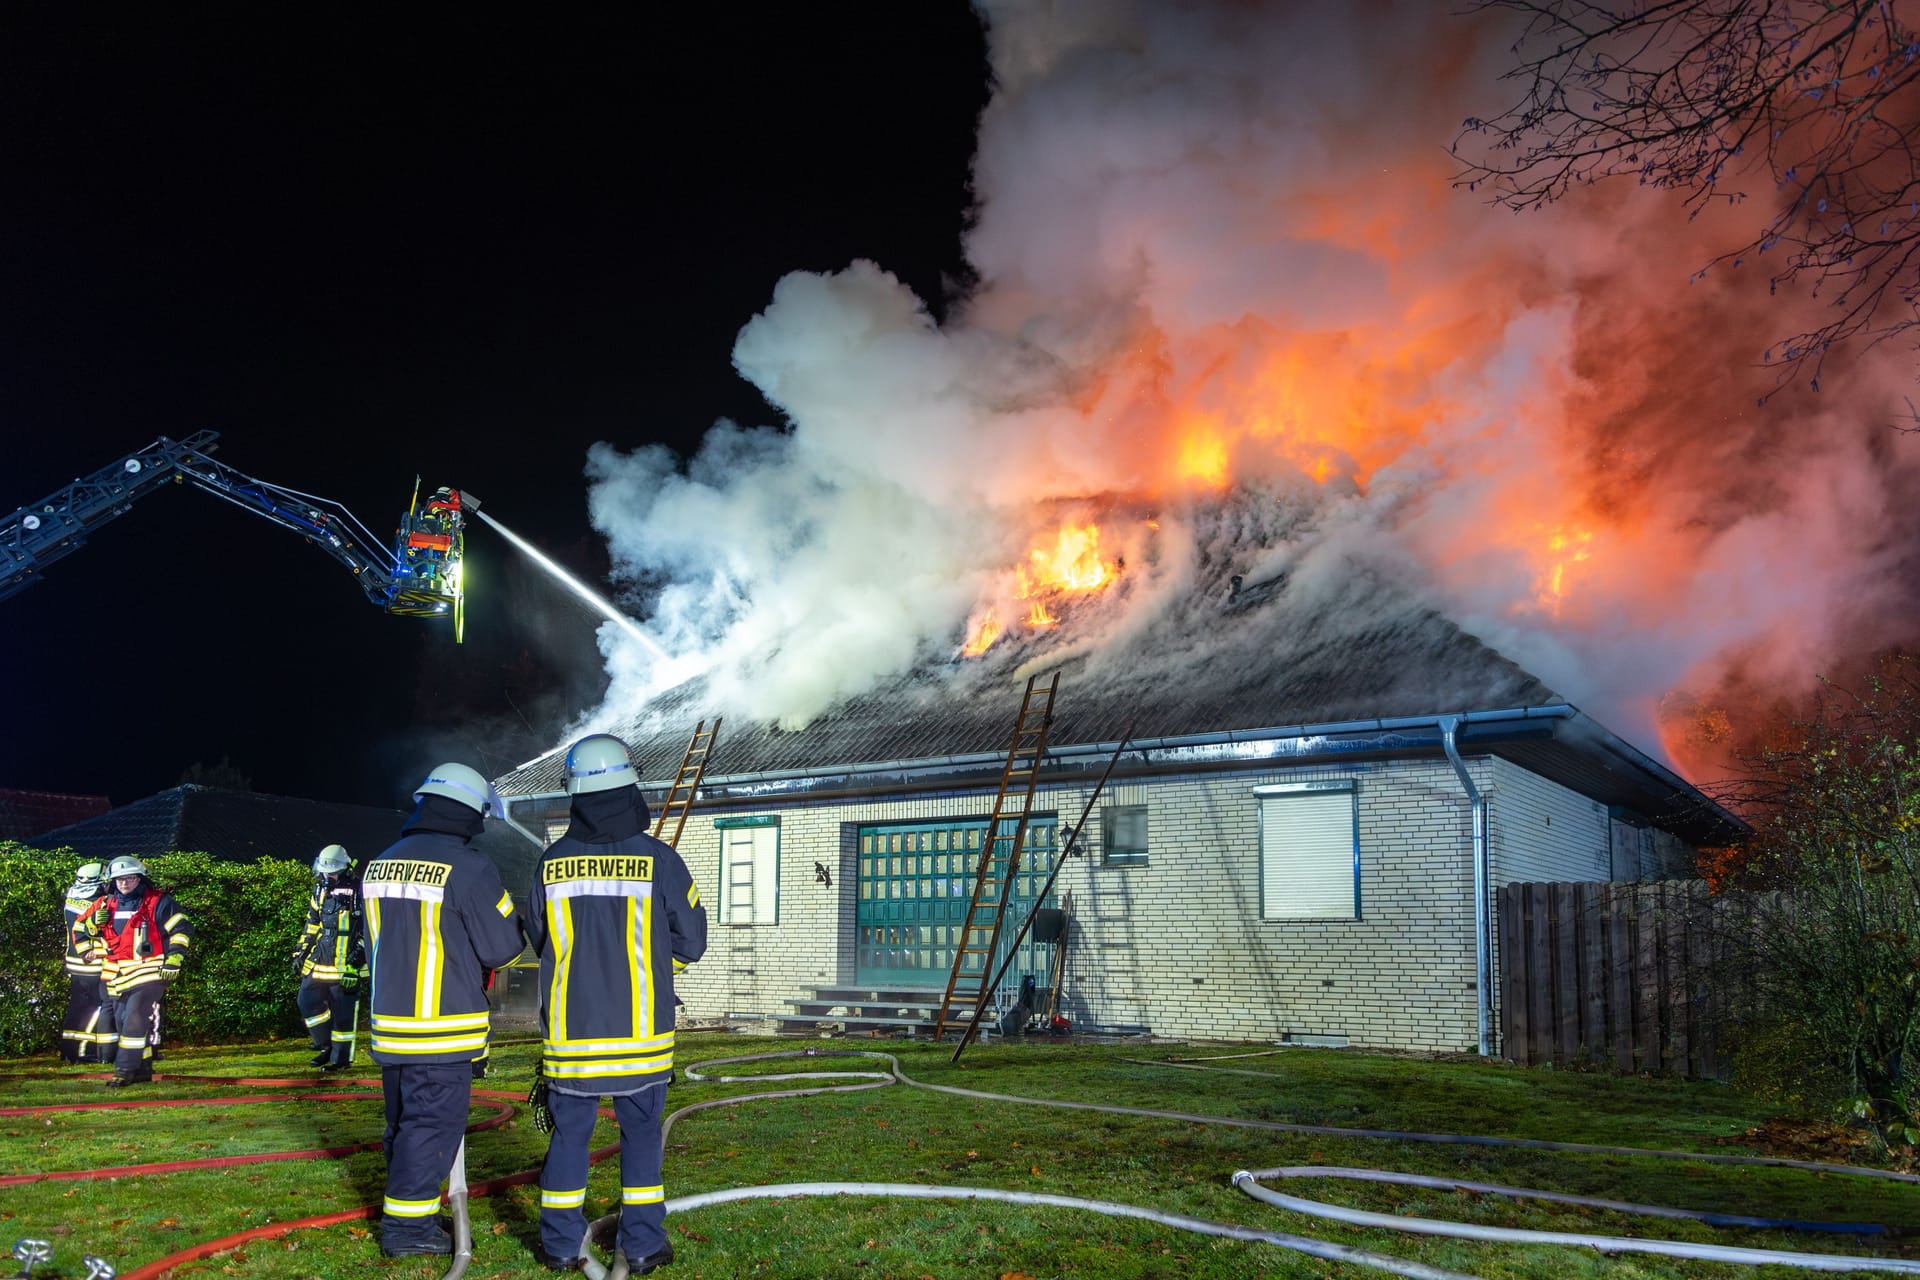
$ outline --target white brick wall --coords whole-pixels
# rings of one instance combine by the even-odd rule
[[[1601,882],[1610,878],[1610,820],[1605,806],[1504,759],[1492,758],[1492,785],[1488,794],[1493,888],[1512,882]]]
[[[1145,866],[1102,868],[1098,809],[1055,890],[1073,892],[1076,922],[1063,1011],[1079,1025],[1142,1024],[1164,1035],[1270,1041],[1285,1034],[1341,1036],[1358,1045],[1447,1050],[1469,1049],[1476,1039],[1469,812],[1456,776],[1445,760],[1311,766],[1229,776],[1204,774],[1129,781],[1110,801],[1149,805],[1150,857]],[[992,797],[969,792],[890,801],[767,808],[781,817],[779,924],[712,928],[709,956],[680,979],[679,988],[693,1015],[790,1012],[787,1002],[818,986],[852,982],[857,880],[853,833],[861,823],[986,816]],[[1363,919],[1270,922],[1260,919],[1256,785],[1329,778],[1354,779],[1358,804]],[[1569,866],[1591,858],[1593,823],[1573,820],[1582,799],[1496,760],[1468,759],[1476,783],[1494,799],[1496,849],[1510,850],[1509,867]],[[712,817],[694,812],[679,846],[709,902],[717,886],[718,840]],[[1077,822],[1088,787],[1044,788],[1035,809],[1057,811],[1063,823]],[[1552,836],[1528,820],[1551,810]],[[831,869],[833,887],[817,883],[816,861]],[[1554,852],[1563,832],[1571,848]]]

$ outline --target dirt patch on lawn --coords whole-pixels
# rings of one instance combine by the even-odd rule
[[[1869,1135],[1864,1130],[1848,1128],[1828,1121],[1807,1119],[1775,1118],[1737,1135],[1719,1139],[1722,1143],[1747,1147],[1762,1155],[1775,1158],[1856,1164],[1882,1164],[1872,1155]]]

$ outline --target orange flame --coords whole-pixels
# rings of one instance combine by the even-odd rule
[[[961,651],[963,657],[977,657],[991,647],[1001,635],[1003,629],[996,617],[995,611],[990,607],[970,630],[970,636]]]
[[[1068,525],[1060,530],[1052,550],[1035,549],[1030,554],[1033,571],[1031,578],[1024,569],[1020,571],[1021,598],[1029,598],[1038,590],[1094,590],[1106,585],[1118,572],[1113,565],[1101,559],[1099,553],[1099,528],[1090,522],[1083,526]]]
[[[1036,629],[1052,626],[1058,624],[1058,618],[1049,611],[1044,601],[1035,600],[1030,607],[1027,621],[1029,626]]]
[[[1546,537],[1546,550],[1549,563],[1535,579],[1535,602],[1550,614],[1557,617],[1572,587],[1571,577],[1578,568],[1592,558],[1594,534],[1590,529],[1556,526]]]

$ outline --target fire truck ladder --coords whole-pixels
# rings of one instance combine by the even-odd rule
[[[1046,685],[1039,685],[1037,673],[1028,680],[984,840],[971,899],[955,950],[953,966],[936,1020],[936,1040],[961,1017],[970,1015],[967,1037],[977,1025],[992,991],[986,981],[1021,860],[1040,765],[1045,752],[1059,680],[1057,670]],[[1003,823],[1012,825],[1003,833]]]
[[[719,732],[721,721],[716,717],[710,731],[704,719],[697,724],[677,774],[656,818],[653,836],[676,848]],[[669,822],[673,825],[668,835]]]
[[[1033,899],[1031,907],[1019,926],[998,968],[984,985],[983,993],[949,1061],[957,1062],[976,1032],[989,999],[1011,967],[1020,947],[1068,860],[1078,853],[1078,843],[1098,800],[1132,737],[1134,727],[1131,723],[1109,759],[1099,780],[1087,797],[1078,823],[1073,827],[1044,884]],[[1066,937],[1065,924],[1058,946],[1048,1019],[1051,1023],[1053,1002],[1057,1001],[1059,980],[1064,971]],[[1071,912],[1071,893],[1067,898],[1069,924]]]

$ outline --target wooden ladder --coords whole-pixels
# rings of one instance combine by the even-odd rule
[[[1058,671],[1042,686],[1037,674],[1028,680],[983,843],[969,906],[955,946],[953,965],[936,1019],[935,1038],[943,1037],[952,1024],[966,1020],[969,1032],[978,1022],[991,991],[988,976],[1024,848],[1038,773],[1045,753],[1059,681]]]
[[[686,753],[655,821],[653,836],[676,848],[719,732],[721,721],[716,716],[709,731],[705,719],[699,722],[690,740]],[[671,834],[667,834],[671,822]]]

